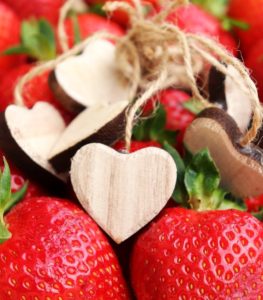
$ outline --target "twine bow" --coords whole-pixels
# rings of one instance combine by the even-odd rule
[[[203,96],[197,84],[197,77],[206,63],[214,66],[221,72],[232,79],[250,99],[253,111],[252,127],[247,130],[239,144],[246,145],[254,140],[262,123],[262,110],[255,85],[251,79],[245,66],[214,40],[197,34],[186,33],[176,26],[165,21],[168,14],[179,5],[185,5],[189,2],[185,0],[171,0],[159,14],[149,19],[144,18],[142,5],[139,0],[133,0],[134,6],[124,2],[109,2],[104,6],[105,10],[111,13],[116,10],[125,10],[130,17],[131,27],[125,36],[120,38],[104,32],[99,32],[88,38],[70,50],[65,45],[65,37],[61,25],[64,20],[67,11],[74,0],[69,0],[62,9],[59,28],[62,33],[62,41],[65,52],[56,59],[35,67],[20,80],[15,90],[16,104],[23,104],[22,92],[24,84],[38,74],[48,69],[52,69],[63,60],[84,50],[89,43],[100,38],[110,39],[116,41],[116,64],[122,76],[129,81],[131,88],[130,100],[135,99],[127,109],[126,116],[125,144],[128,152],[130,148],[134,120],[138,118],[138,110],[153,96],[165,88],[173,86],[180,87],[182,86],[191,90],[193,97],[201,102],[205,107],[212,106]],[[240,78],[232,75],[222,61],[228,65],[232,65],[239,72]]]

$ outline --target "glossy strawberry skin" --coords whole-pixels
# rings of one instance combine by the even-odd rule
[[[263,295],[263,229],[261,223],[249,214],[235,210],[198,212],[177,208],[165,209],[158,218],[150,224],[138,238],[134,246],[131,261],[131,272],[132,284],[138,299],[144,300],[157,299],[235,299],[239,298],[245,300],[260,299]]]
[[[236,32],[240,40],[242,49],[244,54],[246,55],[250,48],[252,46],[260,39],[262,39],[263,23],[263,17],[262,19],[263,11],[263,0],[231,0],[229,4],[229,13],[230,17],[246,22],[249,26],[248,30],[244,30],[236,28]]]
[[[111,21],[112,20],[117,23],[124,27],[128,27],[130,22],[128,16],[126,12],[122,10],[117,10],[110,14]],[[149,15],[150,15],[159,10],[160,6],[157,0],[142,0],[141,2],[143,6],[147,9]],[[116,0],[85,0],[88,5],[100,4],[104,4],[108,2],[116,2]],[[133,5],[133,1],[131,0],[117,0],[117,2],[123,2],[128,4]]]
[[[26,19],[34,17],[39,18],[43,17],[52,23],[55,24],[57,23],[59,14],[59,10],[65,1],[66,0],[29,0],[31,1],[25,0],[4,0],[2,1],[11,6],[21,18]]]
[[[49,72],[46,72],[35,77],[31,80],[24,86],[23,95],[25,106],[31,108],[36,102],[41,101],[45,101],[55,106],[61,113],[67,123],[71,120],[73,116],[66,111],[61,105],[54,97],[49,87],[48,82],[48,78]],[[19,79],[31,69],[34,65],[27,64],[23,64],[17,68],[13,69],[8,72],[0,83],[0,111],[4,111],[7,106],[14,103],[14,90],[17,83]]]
[[[203,35],[217,40],[231,52],[235,55],[237,54],[237,45],[233,37],[226,31],[222,29],[219,21],[213,16],[206,12],[196,5],[192,4],[185,7],[180,7],[168,16],[167,21],[178,26],[180,28],[187,32]]]
[[[149,114],[153,109],[154,103],[158,100],[163,106],[166,112],[166,124],[165,126],[167,130],[175,131],[179,132],[176,138],[176,147],[178,151],[183,152],[183,141],[184,133],[189,124],[195,119],[195,115],[188,110],[183,106],[183,103],[190,100],[190,96],[186,92],[174,89],[167,89],[159,94],[158,98],[155,97],[149,101],[146,105],[144,109],[144,114]]]
[[[129,295],[115,255],[109,243],[94,221],[82,210],[68,201],[54,198],[31,198],[23,201],[13,208],[6,218],[12,238],[0,245],[0,298],[5,300],[12,299],[48,299],[52,300],[63,299],[129,299]]]
[[[245,60],[245,63],[247,67],[251,70],[251,75],[254,79],[256,83],[261,101],[263,101],[263,37],[262,39],[254,43],[254,44],[247,53]]]
[[[247,211],[252,212],[258,212],[263,209],[263,195],[259,195],[261,196],[254,197],[250,197],[246,199],[245,200],[246,205],[247,207]]]
[[[6,71],[18,65],[24,61],[23,57],[19,55],[15,55],[9,56],[3,54],[4,51],[20,43],[20,24],[21,26],[20,20],[13,10],[8,6],[0,1],[0,77],[4,75]]]
[[[81,38],[84,39],[98,31],[104,31],[108,32],[113,35],[117,36],[121,36],[124,35],[124,30],[116,23],[101,16],[95,14],[89,13],[84,13],[86,14],[81,14],[77,16]],[[68,39],[69,46],[72,47],[74,44],[74,29],[73,22],[71,18],[70,18],[65,21],[65,29]]]
[[[137,141],[133,140],[131,143],[130,152],[135,152],[144,148],[152,147],[156,147],[161,148],[161,144],[155,141]],[[125,145],[124,141],[118,141],[113,147],[115,150],[120,151],[125,151]]]

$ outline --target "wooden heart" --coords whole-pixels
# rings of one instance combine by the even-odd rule
[[[245,147],[241,146],[239,142],[242,137],[242,133],[234,119],[223,110],[218,108],[207,108],[200,113],[197,117],[188,127],[184,136],[184,143],[186,147],[191,153],[195,154],[207,147],[220,173],[222,187],[237,197],[242,198],[257,196],[263,194],[263,150],[259,147],[252,144],[246,145]]]
[[[105,40],[95,40],[88,45],[82,54],[68,58],[56,66],[49,78],[49,85],[58,100],[69,110],[77,113],[85,108],[100,104],[107,104],[130,99],[129,98],[130,92],[130,87],[128,83],[123,80],[116,66],[116,46],[110,42]]]
[[[52,148],[64,130],[66,126],[63,119],[58,111],[53,106],[46,102],[37,102],[31,109],[14,105],[8,106],[6,110],[0,114],[0,146],[11,160],[19,167],[27,172],[32,177],[39,180],[43,184],[47,184],[48,186],[59,185],[61,180],[65,181],[65,176],[56,172],[48,161],[49,152]]]
[[[115,242],[120,243],[132,235],[144,226],[156,216],[165,205],[172,194],[176,183],[177,171],[176,166],[171,156],[165,151],[161,149],[152,147],[143,149],[131,154],[126,154],[120,153],[102,144],[93,143],[83,147],[77,152],[72,161],[71,170],[71,179],[74,190],[80,202],[84,208]]]

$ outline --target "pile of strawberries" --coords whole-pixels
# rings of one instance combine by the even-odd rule
[[[231,199],[231,195],[226,197],[219,188],[219,174],[209,154],[205,152],[190,158],[182,143],[185,130],[195,117],[197,110],[188,91],[170,88],[161,92],[158,98],[160,105],[152,118],[141,121],[134,129],[131,152],[150,146],[161,147],[168,151],[176,161],[181,187],[175,191],[166,208],[145,228],[119,246],[106,236],[99,227],[80,206],[70,186],[58,195],[67,198],[62,200],[42,183],[29,176],[26,169],[18,169],[8,158],[9,154],[1,152],[0,199],[0,300],[65,300],[92,299],[96,300],[123,299],[153,300],[170,299],[237,299],[258,300],[263,299],[263,228],[261,222],[254,217],[260,218],[263,206],[263,197],[244,199]],[[196,0],[187,7],[180,7],[167,17],[167,21],[177,25],[185,31],[207,36],[217,40],[233,54],[245,62],[257,84],[260,97],[263,102],[263,0],[248,0],[212,1]],[[37,21],[42,18],[49,22],[50,28],[56,31],[60,8],[64,4],[64,0],[0,0],[0,111],[4,112],[7,106],[14,102],[14,89],[19,79],[40,61],[52,59],[61,53],[61,46],[56,32],[51,43],[38,33],[28,42],[28,37],[36,27]],[[103,10],[103,4],[114,0],[85,0],[89,7],[81,13],[72,13],[64,23],[70,46],[103,29],[118,36],[124,36],[129,26],[127,14],[120,10],[108,17]],[[39,100],[48,102],[58,109],[68,124],[74,116],[63,107],[53,94],[48,85],[49,72],[45,72],[29,81],[24,87],[23,94],[25,105],[30,108]],[[156,0],[142,0],[146,15],[152,15],[161,10],[163,6]],[[198,211],[190,209],[189,198],[196,198],[201,201],[210,199],[208,210]],[[237,209],[217,210],[213,201],[220,198],[228,201],[233,200]],[[149,115],[154,110],[156,99],[149,99],[142,114]],[[125,148],[122,140],[111,146],[120,151]],[[194,171],[197,175],[192,183],[187,179]],[[211,178],[212,189],[205,180],[206,176]],[[131,3],[131,0],[116,0]],[[183,161],[178,153],[185,157]]]

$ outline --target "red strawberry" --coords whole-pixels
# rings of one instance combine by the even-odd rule
[[[252,212],[257,212],[263,209],[263,195],[261,195],[257,197],[250,197],[246,199],[245,200],[246,205],[247,207],[247,211]]]
[[[5,300],[12,299],[48,299],[52,300],[65,299],[130,299],[128,291],[117,259],[107,239],[93,220],[81,209],[68,201],[54,198],[43,197],[26,199],[20,203],[4,218],[12,237],[0,245],[0,298]]]
[[[173,89],[167,89],[159,94],[157,99],[154,97],[151,101],[150,100],[147,104],[144,111],[148,113],[153,110],[153,103],[158,99],[162,105],[166,112],[166,122],[165,129],[172,131],[178,131],[178,134],[176,138],[176,148],[182,153],[182,144],[184,132],[188,125],[192,122],[195,117],[196,116],[183,106],[184,103],[190,100],[190,96],[186,93],[182,91]]]
[[[32,181],[33,180],[28,181],[24,174],[20,171],[12,164],[11,164],[9,160],[9,165],[11,176],[11,190],[13,193],[17,192],[23,187],[26,182],[28,182],[27,190],[25,196],[26,198],[39,196],[43,196],[45,195],[45,191],[37,184]],[[4,154],[0,148],[0,169],[3,170],[4,166],[2,156],[3,158]]]
[[[139,150],[144,148],[151,147],[161,147],[160,143],[159,143],[155,141],[137,141],[133,140],[131,143],[130,153],[131,151],[131,153]],[[113,147],[115,150],[120,151],[124,151],[125,149],[125,145],[124,141],[118,141]]]
[[[0,76],[2,76],[6,71],[22,62],[25,59],[19,55],[15,55],[9,56],[3,54],[4,51],[13,46],[19,44],[20,38],[20,21],[18,17],[13,10],[4,3],[0,2],[0,53],[1,51],[0,58]]]
[[[117,36],[121,36],[125,34],[123,30],[118,24],[103,17],[95,14],[89,13],[84,13],[86,14],[81,14],[77,16],[78,23],[80,32],[80,35],[81,39],[84,39],[90,35],[93,34],[98,31],[106,31],[112,34]],[[73,20],[72,18],[68,18],[65,22],[65,30],[67,34],[68,38],[69,45],[71,48],[74,44],[74,25]]]
[[[229,15],[233,18],[246,22],[250,28],[248,30],[244,30],[236,28],[237,34],[241,42],[241,46],[246,54],[249,48],[255,44],[255,42],[262,38],[263,24],[263,17],[262,19],[263,11],[263,0],[231,0],[229,4]]]
[[[59,11],[65,0],[30,0],[32,1],[24,0],[3,0],[3,1],[11,6],[21,18],[26,19],[33,17],[34,17],[38,18],[43,17],[50,21],[51,23],[56,24],[58,19],[59,13]]]
[[[248,68],[251,69],[252,73],[252,77],[255,79],[258,89],[261,100],[262,102],[263,100],[263,39],[262,39],[257,42],[254,43],[254,46],[251,46],[250,50],[247,53],[247,55],[245,59],[245,63]]]
[[[128,27],[129,23],[129,18],[126,12],[121,10],[115,10],[110,16],[111,19],[121,25],[125,27]],[[141,2],[145,10],[145,13],[149,15],[153,13],[154,11],[158,11],[159,9],[158,1],[156,0],[142,0]],[[102,5],[108,2],[116,2],[116,0],[85,0],[87,4],[91,5],[102,4]],[[124,2],[133,5],[133,0],[117,0],[117,2]]]
[[[186,93],[179,90],[170,89],[163,91],[160,96],[160,102],[164,107],[166,111],[166,127],[167,129],[176,131],[177,130],[185,130],[188,125],[192,122],[194,118],[194,114],[192,113],[183,106],[183,103],[189,100],[190,96]]]
[[[216,39],[231,52],[235,55],[237,54],[237,45],[235,41],[231,35],[227,32],[222,29],[219,21],[213,16],[203,10],[199,7],[193,4],[188,5],[180,7],[168,16],[167,20],[172,23],[176,25],[187,32],[199,34]]]
[[[261,223],[249,214],[233,210],[223,211],[217,211],[197,212],[180,208],[166,209],[139,237],[135,244],[132,254],[131,265],[132,284],[138,299],[248,299],[261,299],[263,295],[263,229]]]
[[[72,116],[67,112],[64,109],[54,97],[48,85],[48,78],[49,72],[46,72],[34,78],[25,85],[23,94],[25,105],[28,107],[32,107],[36,102],[40,101],[44,101],[48,102],[58,108],[67,122],[71,120]],[[14,97],[13,95],[15,86],[17,83],[19,78],[29,71],[32,67],[32,65],[24,64],[15,69],[9,71],[0,83],[0,111],[3,111],[10,104],[14,103]]]

